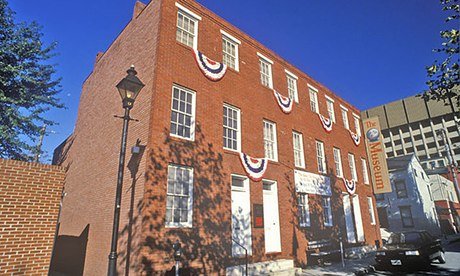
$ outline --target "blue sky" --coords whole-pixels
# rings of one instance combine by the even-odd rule
[[[426,74],[424,68],[436,58],[432,50],[440,45],[439,31],[445,27],[443,21],[446,15],[442,12],[438,0],[351,0],[347,1],[335,0],[316,1],[312,0],[231,0],[199,0],[199,2],[262,43],[360,109],[365,109],[417,93],[425,89]],[[59,123],[44,140],[44,150],[48,151],[48,157],[52,157],[52,152],[73,130],[77,113],[81,85],[92,69],[96,53],[105,50],[129,21],[135,0],[91,0],[67,1],[45,0],[34,1],[26,0],[9,0],[10,6],[16,13],[16,21],[36,21],[43,26],[45,42],[58,41],[57,56],[52,61],[57,64],[57,76],[62,77],[62,100],[68,109],[50,111],[47,116]],[[114,98],[118,96],[114,87]]]

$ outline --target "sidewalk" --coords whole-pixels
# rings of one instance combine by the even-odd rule
[[[335,262],[328,266],[313,266],[303,270],[301,275],[329,275],[333,276],[352,275],[356,275],[356,273],[362,270],[370,268],[368,267],[374,264],[375,253],[368,253],[365,257],[354,259],[345,259],[345,267],[343,267],[341,262]]]

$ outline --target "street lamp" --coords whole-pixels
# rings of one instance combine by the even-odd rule
[[[132,120],[129,115],[131,109],[137,96],[144,85],[136,75],[137,73],[132,65],[127,71],[128,75],[119,82],[116,86],[122,99],[123,108],[125,109],[125,113],[123,117],[123,126],[121,144],[119,157],[119,161],[116,194],[113,225],[112,233],[111,250],[108,259],[108,276],[113,276],[117,275],[116,271],[117,259],[117,248],[119,224],[122,190],[124,167],[126,148],[126,144],[129,120]]]

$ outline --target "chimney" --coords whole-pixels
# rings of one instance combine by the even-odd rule
[[[136,1],[135,6],[134,4],[133,17],[132,17],[133,19],[137,18],[144,9],[146,6],[147,5],[139,1]]]

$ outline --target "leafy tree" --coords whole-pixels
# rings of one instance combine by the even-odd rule
[[[44,47],[42,39],[41,27],[35,22],[28,24],[24,22],[16,23],[14,19],[15,13],[9,8],[7,0],[0,0],[0,158],[8,158],[22,160],[30,160],[32,155],[38,150],[33,146],[39,135],[43,124],[52,125],[56,122],[45,119],[43,115],[52,107],[61,109],[63,106],[57,96],[60,91],[60,79],[52,78],[55,71],[54,66],[46,63],[53,55],[56,43]]]
[[[446,104],[452,104],[460,108],[460,91],[459,82],[460,78],[459,71],[459,55],[460,43],[459,45],[460,9],[459,0],[439,0],[442,6],[442,10],[447,12],[448,14],[446,18],[447,29],[440,32],[440,35],[443,41],[440,48],[432,50],[441,56],[441,61],[435,60],[433,64],[426,67],[427,73],[429,80],[426,82],[430,89],[421,96],[427,100],[435,100],[442,101]]]

